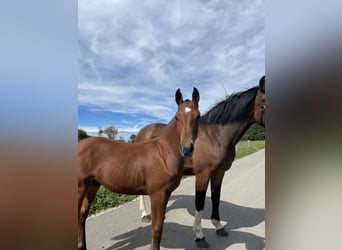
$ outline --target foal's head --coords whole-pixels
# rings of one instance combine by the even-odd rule
[[[264,76],[260,79],[259,84],[259,89],[256,96],[255,100],[254,109],[254,117],[256,122],[260,125],[265,126],[265,111],[266,107],[265,98],[265,76]]]
[[[191,157],[194,150],[194,142],[197,136],[199,121],[200,113],[198,109],[198,103],[200,98],[198,90],[195,87],[192,94],[192,100],[187,100],[183,101],[182,93],[181,93],[180,89],[177,90],[175,96],[176,103],[178,104],[178,109],[176,114],[175,119],[177,123],[177,128],[180,134],[180,141],[179,148],[180,152],[183,157]]]

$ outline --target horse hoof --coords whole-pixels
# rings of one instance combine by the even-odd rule
[[[223,228],[220,228],[222,229],[216,230],[216,234],[220,237],[226,237],[230,234]]]
[[[195,241],[196,245],[198,249],[210,249],[210,244],[204,239],[206,238],[196,238]]]
[[[141,221],[146,223],[151,222],[151,215],[143,215],[145,216],[141,217]]]

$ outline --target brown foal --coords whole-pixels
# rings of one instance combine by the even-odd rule
[[[113,140],[100,137],[93,137],[82,140],[78,146],[78,249],[86,250],[85,223],[89,211],[90,206],[98,190],[101,185],[113,192],[128,194],[142,194],[149,195],[151,200],[152,226],[152,244],[151,249],[160,249],[160,245],[166,206],[172,191],[178,187],[183,173],[183,162],[185,157],[191,157],[194,150],[194,145],[197,135],[199,118],[200,114],[198,109],[199,95],[198,89],[194,88],[191,101],[187,100],[183,101],[182,94],[179,89],[176,91],[175,98],[178,108],[176,115],[163,130],[158,138],[135,144],[119,142]]]

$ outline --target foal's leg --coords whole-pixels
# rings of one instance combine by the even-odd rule
[[[170,194],[168,194],[164,192],[159,192],[150,196],[151,202],[152,225],[151,227],[152,233],[152,244],[151,249],[154,250],[158,250],[160,249],[160,245],[162,233],[166,207]]]
[[[142,196],[141,194],[139,197],[139,210],[141,213],[141,221],[144,222],[150,222],[151,220],[151,219],[150,215],[147,214],[146,209],[144,198],[143,194]]]
[[[204,208],[207,188],[209,180],[209,173],[205,172],[206,173],[201,173],[196,175],[196,184],[195,203],[196,209],[194,222],[193,229],[195,233],[195,239],[196,243],[199,248],[208,248],[210,244],[205,241],[205,237],[202,231],[201,225],[202,213]]]
[[[87,218],[92,201],[93,201],[100,186],[100,184],[95,181],[90,181],[90,183],[85,193],[82,203],[81,207],[79,210],[78,232],[78,250],[87,250],[86,245],[85,226],[86,218]]]
[[[219,210],[221,188],[221,186],[225,172],[226,171],[222,170],[211,174],[211,181],[210,179],[211,185],[211,193],[212,207],[212,211],[211,220],[216,230],[216,234],[219,236],[224,237],[229,235],[227,231],[225,230],[220,221]]]
[[[78,250],[84,250],[86,249],[86,245],[84,232],[85,230],[82,224],[81,212],[82,208],[82,204],[87,191],[89,186],[90,182],[88,179],[84,178],[79,178],[78,181]]]

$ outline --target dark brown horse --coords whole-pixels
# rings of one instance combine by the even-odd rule
[[[148,141],[134,144],[120,142],[100,137],[94,137],[85,139],[80,142],[78,148],[78,249],[86,249],[85,228],[85,223],[89,210],[91,204],[101,184],[112,192],[131,194],[142,194],[149,195],[151,200],[152,220],[152,249],[160,249],[160,243],[166,206],[171,193],[179,185],[181,177],[183,173],[184,157],[191,157],[194,150],[194,145],[198,130],[198,122],[200,114],[198,110],[199,92],[195,87],[192,96],[192,101],[187,100],[184,102],[179,88],[174,96],[178,105],[178,110],[175,116],[161,133],[160,137]]]
[[[196,242],[199,247],[208,249],[209,245],[205,240],[201,227],[202,212],[204,207],[207,188],[210,180],[211,186],[212,214],[211,219],[218,236],[228,236],[228,232],[224,228],[220,222],[219,209],[221,186],[225,172],[230,168],[235,157],[235,146],[239,141],[247,129],[255,122],[265,127],[265,75],[259,80],[259,86],[251,88],[245,91],[233,94],[217,104],[210,110],[200,118],[199,125],[198,137],[195,143],[195,151],[192,157],[184,161],[184,175],[196,175],[196,186],[195,201],[196,211],[194,225],[194,231],[196,235]],[[157,136],[166,124],[155,123],[146,126],[140,130],[136,138],[136,142],[142,141]],[[142,213],[142,220],[146,213],[142,195],[140,198],[140,209]]]

